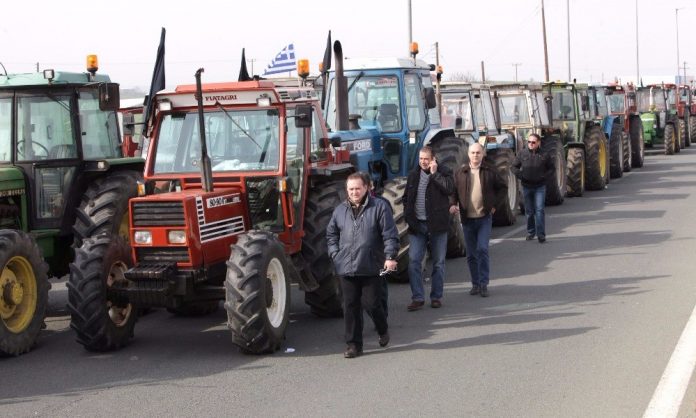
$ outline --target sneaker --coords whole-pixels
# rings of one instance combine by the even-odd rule
[[[541,236],[539,238],[538,236],[538,241],[539,243],[543,243],[546,242],[546,238]]]
[[[434,308],[441,308],[442,304],[440,300],[436,299],[433,299],[431,302],[431,307]]]
[[[424,305],[424,301],[418,301],[414,300],[407,306],[407,310],[409,311],[413,311],[420,310]]]
[[[479,294],[481,289],[478,285],[474,285],[470,291],[469,294],[471,295],[475,295]]]
[[[362,349],[358,349],[356,345],[352,344],[349,344],[346,349],[344,353],[344,357],[347,358],[354,358],[360,356],[362,353]]]
[[[526,241],[530,241],[534,239],[535,237],[536,236],[532,234],[528,234],[525,239]]]
[[[378,340],[380,347],[385,347],[389,344],[390,340],[390,336],[388,332],[384,334],[379,336],[379,340]]]
[[[487,297],[489,296],[489,292],[488,291],[487,286],[481,286],[480,291],[480,296],[483,297]]]

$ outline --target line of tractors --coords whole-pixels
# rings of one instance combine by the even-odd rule
[[[696,108],[689,86],[590,86],[576,83],[512,84],[490,85],[440,82],[439,70],[417,58],[415,49],[410,57],[366,60],[344,59],[340,41],[333,42],[335,69],[330,71],[330,58],[315,86],[307,85],[307,69],[297,70],[303,78],[290,82],[258,79],[219,83],[202,83],[203,69],[195,73],[196,83],[158,92],[149,98],[148,112],[141,106],[120,108],[119,85],[97,72],[96,57],[88,58],[88,72],[72,73],[49,70],[33,74],[6,74],[0,78],[0,355],[19,355],[32,349],[44,324],[51,278],[68,275],[68,309],[78,342],[91,352],[117,349],[131,342],[139,315],[150,308],[164,308],[176,315],[202,315],[215,311],[223,300],[233,344],[246,353],[271,353],[280,348],[288,322],[292,282],[299,286],[313,314],[331,318],[342,314],[341,294],[325,240],[325,229],[334,208],[346,199],[344,179],[356,169],[371,174],[376,190],[391,202],[401,241],[396,281],[407,281],[408,237],[401,199],[408,171],[417,166],[418,152],[425,144],[433,147],[440,163],[455,168],[467,162],[467,147],[476,142],[486,145],[487,157],[508,181],[509,193],[493,219],[496,225],[512,225],[522,205],[520,187],[509,168],[530,132],[542,135],[543,150],[553,155],[557,174],[548,180],[547,204],[560,205],[567,196],[581,196],[585,190],[602,190],[610,180],[644,164],[644,148],[663,142],[668,155],[690,145],[696,134]],[[462,226],[453,216],[448,239],[448,257],[465,256]]]

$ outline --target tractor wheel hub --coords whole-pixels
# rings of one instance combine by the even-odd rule
[[[3,288],[3,298],[6,304],[11,305],[18,305],[22,302],[24,294],[23,288],[20,284],[15,281],[9,281]]]

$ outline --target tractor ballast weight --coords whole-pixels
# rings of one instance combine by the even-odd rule
[[[82,309],[73,296],[79,292],[99,306],[103,315],[91,317],[90,321],[104,329],[119,320],[122,326],[135,321],[136,313],[128,311],[126,306],[107,307],[104,299],[95,296],[106,292],[107,276],[91,268],[92,264],[73,263],[73,252],[80,253],[88,242],[98,237],[109,243],[116,242],[125,249],[126,259],[114,261],[129,263],[127,241],[120,241],[115,237],[122,235],[127,238],[127,198],[135,197],[144,162],[141,158],[123,158],[116,112],[119,106],[119,86],[104,75],[96,74],[96,65],[85,74],[46,70],[42,73],[0,75],[0,185],[0,267],[2,271],[0,298],[0,354],[17,355],[28,351],[35,343],[45,317],[50,277],[60,277],[70,272],[68,309],[73,314]],[[92,277],[92,286],[88,289],[72,280],[75,275]]]

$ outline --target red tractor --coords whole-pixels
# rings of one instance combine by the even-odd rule
[[[340,294],[332,263],[327,252],[325,230],[334,208],[345,199],[344,179],[355,169],[340,159],[347,153],[339,149],[340,138],[329,141],[316,92],[310,87],[282,87],[266,80],[201,84],[199,69],[196,85],[180,85],[173,91],[163,91],[154,96],[152,104],[155,109],[145,167],[145,182],[139,196],[130,201],[131,241],[135,265],[124,273],[127,282],[112,289],[107,297],[114,304],[130,304],[138,308],[163,307],[176,314],[201,314],[214,311],[223,299],[233,343],[247,353],[268,353],[278,349],[284,336],[289,314],[291,281],[298,283],[313,312],[321,316],[338,316],[342,314]]]
[[[680,85],[678,88],[679,94],[677,104],[677,112],[679,120],[680,138],[682,138],[682,145],[688,148],[695,139],[696,141],[696,103],[693,103],[693,91],[689,85]]]
[[[611,83],[605,87],[605,93],[607,100],[610,114],[616,116],[620,119],[623,130],[623,171],[627,172],[634,168],[639,168],[643,166],[644,158],[644,148],[643,127],[638,110],[636,100],[636,93],[634,85],[630,83],[624,86],[617,83]]]

